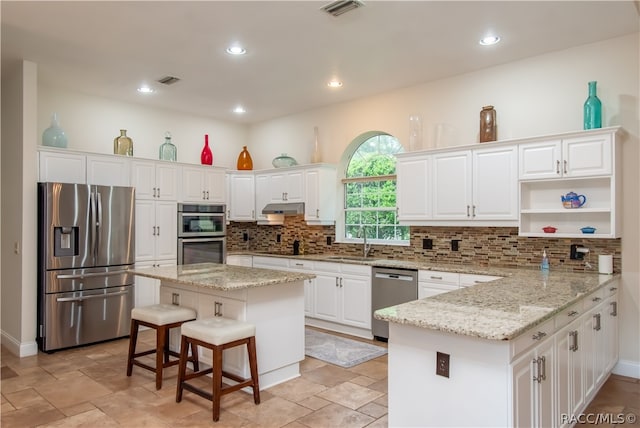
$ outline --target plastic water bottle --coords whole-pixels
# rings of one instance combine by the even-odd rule
[[[549,271],[550,267],[549,265],[549,261],[546,252],[546,250],[543,250],[542,263],[541,261],[540,269],[543,271]]]

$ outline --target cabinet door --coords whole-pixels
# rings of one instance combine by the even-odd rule
[[[111,186],[130,186],[129,173],[130,175],[129,159],[121,157],[108,155],[104,156],[88,155],[87,158],[87,184]]]
[[[431,191],[432,187],[431,178],[431,156],[419,156],[415,157],[398,159],[396,167],[397,175],[397,195],[398,217],[399,222],[414,220],[423,220],[430,219],[432,215],[432,210]]]
[[[542,359],[540,363],[542,379],[537,385],[538,390],[536,396],[537,405],[536,414],[538,427],[549,427],[556,426],[556,383],[556,377],[554,369],[555,359],[555,351],[554,340],[548,339],[536,348],[537,357]]]
[[[556,334],[557,340],[556,348],[557,352],[556,372],[558,377],[558,414],[573,415],[581,408],[584,399],[583,378],[583,347],[584,336],[582,326],[582,320],[578,319],[562,329]]]
[[[471,215],[472,193],[471,156],[471,151],[463,151],[433,155],[433,218],[443,220],[471,220]]]
[[[269,175],[255,175],[255,200],[256,220],[266,220],[268,215],[262,214],[262,210],[268,203],[272,202],[272,195],[270,187],[270,179]]]
[[[612,145],[611,134],[606,135],[586,136],[567,139],[563,140],[563,171],[565,177],[578,177],[598,175],[607,175],[612,173]]]
[[[513,426],[518,427],[535,427],[534,415],[536,403],[534,391],[535,387],[535,381],[533,380],[534,372],[534,363],[535,353],[532,351],[525,354],[517,360],[511,366],[513,395]]]
[[[336,322],[340,321],[339,320],[339,280],[338,276],[334,275],[316,274],[315,283],[315,292],[314,296],[315,312],[315,317],[318,318]]]
[[[155,175],[156,199],[165,200],[177,201],[178,197],[178,176],[180,167],[166,162],[157,162],[155,166]]]
[[[550,141],[539,143],[523,144],[519,145],[519,173],[520,179],[532,179],[555,178],[562,176],[561,158],[562,153],[560,140],[550,140]]]
[[[342,276],[339,280],[342,298],[341,313],[341,321],[346,324],[367,329],[371,329],[371,316],[372,312],[371,303],[371,279],[366,277]]]
[[[206,193],[206,198],[204,199],[208,202],[223,203],[225,202],[225,174],[224,170],[218,169],[213,169],[215,170],[207,169],[203,175],[204,184],[203,186]]]
[[[137,200],[135,204],[136,213],[135,218],[135,258],[136,262],[145,261],[151,261],[155,259],[155,202],[148,200]]]
[[[267,189],[270,195],[269,202],[282,202],[286,200],[287,184],[286,185],[287,177],[285,173],[273,173],[268,175],[269,184]]]
[[[131,162],[131,185],[136,188],[136,200],[144,199],[148,200],[155,199],[157,195],[156,184],[156,173],[155,164],[153,161],[135,160]]]
[[[206,199],[206,193],[203,187],[203,172],[200,168],[192,167],[182,167],[182,192],[181,199],[186,202],[201,202]]]
[[[156,259],[177,259],[177,207],[175,202],[169,201],[157,201],[155,209],[155,221]]]
[[[305,196],[304,192],[305,188],[304,183],[304,171],[300,170],[301,171],[296,171],[288,172],[286,176],[286,182],[285,197],[287,202],[305,202]]]
[[[139,307],[156,304],[160,303],[160,280],[135,275],[135,307]],[[142,269],[152,267],[157,264],[154,262],[144,262],[140,263],[136,262],[136,269]]]
[[[255,220],[255,183],[253,175],[229,175],[230,184],[229,205],[229,220],[240,221],[251,221]]]
[[[518,178],[517,155],[516,146],[496,149],[473,150],[473,193],[472,219],[477,220],[518,220],[518,189],[517,182]]]
[[[252,256],[248,255],[227,255],[226,264],[230,265],[239,266],[252,267],[253,265],[252,260]]]
[[[418,282],[418,299],[422,299],[455,290],[459,288],[458,286],[426,282]]]
[[[64,153],[41,151],[39,153],[39,182],[50,182],[73,183],[86,184],[86,156],[72,153]]]
[[[335,220],[336,188],[337,182],[335,169],[322,168],[305,170],[304,183],[305,220],[312,224],[334,224]]]
[[[305,280],[304,285],[304,298],[305,316],[315,317],[315,306],[314,302],[315,288],[315,278]]]

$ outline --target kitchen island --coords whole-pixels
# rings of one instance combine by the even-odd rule
[[[137,275],[161,280],[160,302],[187,306],[196,310],[198,319],[218,316],[250,322],[256,325],[256,341],[260,387],[264,389],[299,376],[299,362],[304,359],[304,281],[314,277],[308,274],[210,263],[139,269],[132,271]],[[224,351],[224,369],[244,378],[249,377],[248,359],[244,348],[240,347]],[[211,364],[211,351],[200,348],[199,359],[206,364]],[[172,331],[170,342],[173,350],[179,350],[179,331]]]
[[[609,375],[617,360],[617,292],[619,276],[559,272],[545,273],[524,270],[512,276],[376,311],[374,317],[390,322],[388,369],[389,426],[398,426],[571,426],[573,417],[583,410]]]

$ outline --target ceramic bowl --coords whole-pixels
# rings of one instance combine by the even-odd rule
[[[580,230],[585,234],[593,234],[596,230],[596,228],[589,226],[585,227],[582,227]]]
[[[547,226],[542,228],[542,230],[546,233],[555,233],[557,230],[558,229],[552,226]]]

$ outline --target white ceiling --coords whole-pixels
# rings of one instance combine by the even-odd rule
[[[330,1],[116,1],[108,2],[78,1],[58,2],[4,1],[0,2],[2,25],[2,65],[8,65],[18,57],[38,63],[39,78],[47,84],[72,88],[81,92],[158,107],[169,108],[222,120],[252,123],[463,73],[544,53],[639,31],[638,1],[496,1],[365,1],[366,5],[338,17],[332,17],[319,9]],[[230,57],[224,49],[233,42],[242,42],[249,52],[244,57]],[[479,38],[494,31],[502,37],[502,43],[491,47],[479,46]],[[179,77],[181,81],[171,86],[163,86],[155,81],[167,75]],[[157,90],[149,95],[139,94],[135,89],[144,81]],[[334,76],[345,82],[341,89],[330,89],[325,84]],[[248,112],[239,117],[231,111],[238,104],[245,106]]]

